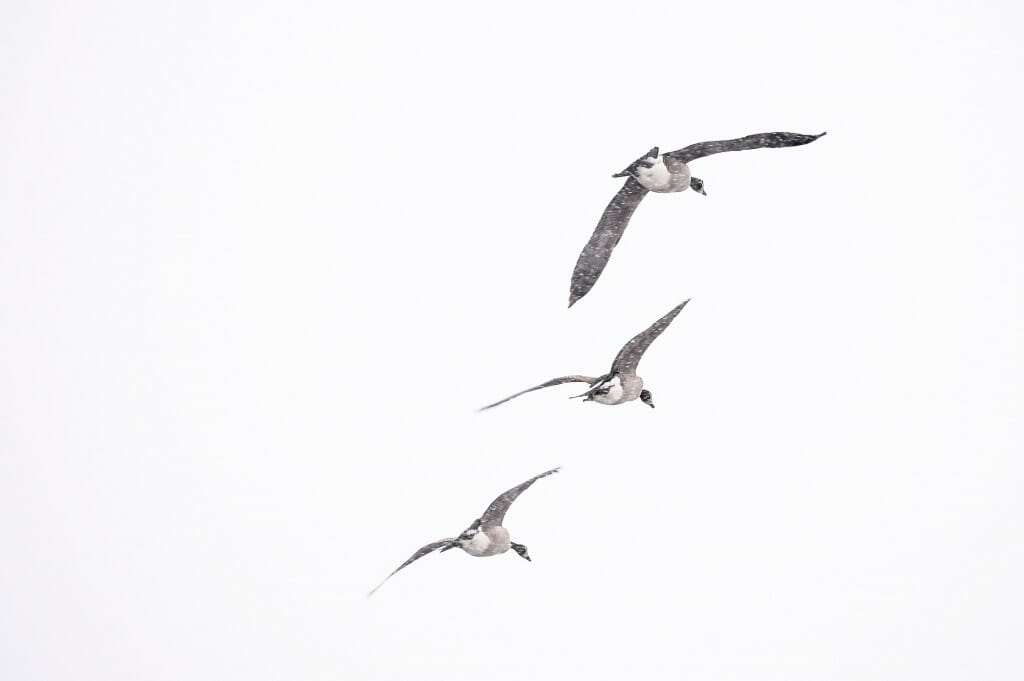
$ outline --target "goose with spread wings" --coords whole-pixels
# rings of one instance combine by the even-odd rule
[[[510,548],[524,559],[531,561],[526,545],[511,542],[508,530],[502,526],[506,513],[513,502],[537,480],[558,472],[561,468],[555,468],[535,476],[498,496],[488,507],[482,515],[457,537],[443,539],[427,544],[419,549],[369,593],[371,596],[396,573],[420,558],[437,550],[443,552],[453,548],[460,548],[471,556],[484,557],[506,553]]]
[[[514,398],[529,392],[565,383],[578,382],[589,384],[588,391],[575,397],[585,397],[584,401],[591,401],[607,405],[618,405],[638,398],[650,407],[654,407],[652,393],[643,387],[643,379],[636,374],[636,369],[643,355],[652,343],[668,326],[689,301],[689,299],[675,307],[648,328],[635,336],[620,350],[613,363],[609,372],[599,377],[593,377],[581,375],[570,375],[552,379],[541,384],[522,391],[482,408],[481,411],[500,405]]]
[[[704,181],[691,175],[688,162],[718,153],[764,148],[775,148],[805,145],[824,135],[812,135],[784,132],[771,132],[750,135],[736,139],[698,143],[660,155],[657,146],[612,177],[627,177],[626,182],[608,205],[589,241],[580,254],[573,272],[570,288],[569,308],[589,292],[600,276],[636,208],[648,192],[669,193],[685,191],[688,187],[705,196]]]

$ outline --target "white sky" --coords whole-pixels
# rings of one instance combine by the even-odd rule
[[[844,9],[807,3],[468,3],[95,3],[7,2],[0,12],[0,674],[5,679],[701,679],[1006,679],[1022,677],[1024,331],[1020,178],[1020,11],[1006,3],[855,3]],[[596,288],[570,311],[565,308],[574,260],[620,182],[609,177],[645,151],[772,130],[830,134],[808,147],[720,155],[692,163],[709,193],[647,197]],[[537,392],[481,415],[476,407],[559,374],[603,372],[629,337],[689,296],[694,298],[639,365],[658,409],[634,403],[614,409],[567,400],[577,385]],[[564,472],[536,483],[511,509],[505,524],[534,558],[432,555],[400,573],[369,601],[364,594],[421,544],[461,531],[502,490],[557,464]]]

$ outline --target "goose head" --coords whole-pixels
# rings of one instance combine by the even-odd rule
[[[511,543],[511,548],[521,557],[528,561],[533,562],[529,555],[527,548],[525,545],[515,543]]]

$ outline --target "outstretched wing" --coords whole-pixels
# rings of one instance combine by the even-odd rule
[[[771,132],[750,135],[732,140],[712,141],[698,143],[664,154],[687,163],[696,159],[723,152],[757,149],[762,148],[776,148],[798,146],[807,144],[826,134],[812,135],[784,132]]]
[[[648,191],[635,178],[630,177],[608,205],[590,239],[580,254],[572,275],[570,290],[569,307],[589,292],[596,282],[606,265],[613,250],[619,241],[634,211]]]
[[[559,471],[561,467],[557,467],[535,476],[498,496],[490,505],[477,522],[481,525],[489,526],[496,525],[501,525],[505,515],[509,507],[521,493],[530,487],[535,481]]]
[[[589,384],[595,382],[596,378],[579,375],[570,375],[553,379],[541,384],[519,392],[494,403],[490,404],[479,409],[478,411],[486,410],[499,405],[526,393],[544,388],[571,382],[581,382]]]
[[[611,374],[635,374],[637,365],[645,352],[651,344],[668,326],[689,301],[688,299],[674,308],[644,331],[634,337],[620,350],[613,363],[611,370]]]
[[[417,550],[410,558],[403,563],[390,574],[378,585],[368,593],[368,597],[373,595],[379,588],[395,574],[415,561],[422,557],[451,543],[455,538],[446,538],[426,545]]]

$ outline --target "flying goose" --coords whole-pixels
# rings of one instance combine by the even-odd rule
[[[485,557],[505,553],[511,548],[524,559],[531,561],[526,545],[510,542],[510,534],[502,525],[507,510],[520,494],[538,480],[559,471],[560,466],[535,476],[505,492],[492,501],[484,513],[456,538],[447,538],[427,544],[419,549],[367,595],[371,596],[396,573],[420,558],[438,549],[442,552],[458,547],[474,557]]]
[[[581,382],[589,384],[588,391],[574,397],[585,397],[584,401],[592,401],[608,405],[618,405],[638,398],[653,409],[654,405],[651,392],[643,388],[643,381],[636,373],[637,366],[643,355],[650,345],[668,326],[689,301],[688,299],[674,308],[644,331],[636,335],[621,348],[608,373],[596,378],[582,375],[570,375],[552,379],[544,383],[522,391],[480,409],[482,411],[494,407],[531,391],[571,382]]]
[[[732,140],[701,142],[659,156],[659,147],[654,147],[646,154],[612,177],[627,177],[627,181],[607,206],[595,230],[580,255],[573,272],[570,289],[569,307],[589,292],[601,274],[635,210],[648,191],[663,193],[682,192],[688,187],[705,196],[704,181],[691,175],[688,165],[690,161],[718,153],[763,148],[775,148],[797,146],[807,144],[826,134],[812,135],[784,132],[770,132],[750,135]]]

